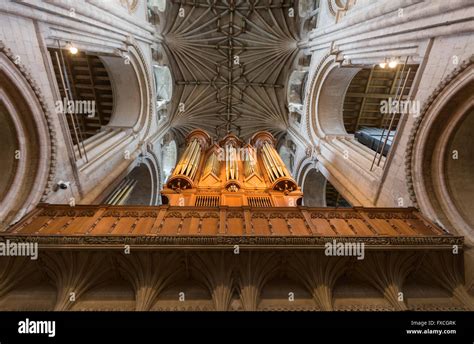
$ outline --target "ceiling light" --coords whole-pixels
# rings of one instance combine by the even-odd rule
[[[74,55],[78,53],[78,48],[73,45],[71,44],[73,43],[68,42],[66,46],[70,53]]]
[[[395,59],[391,60],[388,64],[389,68],[393,68],[392,69],[397,67],[398,65],[398,60]]]
[[[380,63],[379,62],[379,67],[383,69],[386,68],[387,64],[385,61]]]

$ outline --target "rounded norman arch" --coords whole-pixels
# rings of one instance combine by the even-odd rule
[[[307,165],[304,170],[301,176],[301,185],[303,192],[303,205],[310,207],[326,207],[326,188],[327,180],[325,176],[311,165]]]
[[[474,56],[466,62],[460,68],[456,70],[439,86],[428,100],[415,127],[413,134],[413,144],[408,144],[407,161],[408,170],[407,174],[409,185],[413,193],[413,199],[423,213],[450,231],[465,236],[468,242],[474,243],[474,214],[471,209],[474,201],[474,186],[472,182],[474,178],[474,137],[471,132],[474,125]]]
[[[343,117],[343,109],[345,94],[353,78],[362,68],[358,67],[342,67],[335,60],[332,55],[323,59],[319,67],[314,74],[309,87],[308,97],[306,101],[309,130],[312,137],[324,138],[329,135],[347,136],[348,134],[345,129]]]
[[[105,200],[105,204],[120,205],[131,205],[152,206],[160,204],[159,192],[161,188],[161,174],[157,157],[151,152],[147,151],[139,156],[129,167],[126,173]]]
[[[151,78],[146,65],[138,48],[131,45],[126,53],[121,56],[100,56],[110,78],[114,97],[114,101],[112,115],[107,127],[120,128],[130,128],[136,133],[141,132],[146,136],[150,125],[152,84],[150,84]],[[146,126],[147,130],[141,130]]]
[[[47,191],[49,174],[54,172],[51,164],[53,152],[50,126],[48,122],[46,108],[38,87],[29,74],[13,54],[0,41],[0,120],[1,124],[0,135],[0,174],[2,178],[0,185],[0,220],[3,227],[15,222],[35,207],[40,201],[43,195]]]

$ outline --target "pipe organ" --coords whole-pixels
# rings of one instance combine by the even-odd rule
[[[275,147],[276,141],[269,132],[259,132],[252,137],[249,143],[245,143],[232,133],[228,135],[218,142],[214,142],[208,134],[201,130],[194,130],[187,136],[187,147],[162,191],[163,203],[175,206],[200,206],[202,199],[213,199],[213,203],[222,206],[245,206],[256,207],[260,205],[280,207],[293,207],[299,205],[303,194],[280,157]]]

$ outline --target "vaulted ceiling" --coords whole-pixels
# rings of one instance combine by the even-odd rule
[[[286,102],[286,84],[298,51],[298,16],[294,1],[222,0],[198,0],[190,1],[180,0],[167,7],[164,26],[162,26],[163,46],[170,63],[174,80],[174,105],[170,120],[173,130],[183,135],[195,128],[202,128],[208,131],[211,135],[221,137],[231,131],[245,138],[260,130],[268,130],[279,138],[285,131],[288,124],[288,112]]]

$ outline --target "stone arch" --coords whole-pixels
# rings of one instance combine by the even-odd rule
[[[311,207],[326,207],[326,188],[327,180],[325,176],[319,171],[314,168],[309,167],[309,164],[302,177],[302,184],[301,184],[303,192],[303,205]]]
[[[159,161],[154,152],[146,151],[145,153],[141,153],[129,167],[119,180],[115,184],[113,189],[104,201],[105,204],[118,205],[138,205],[151,206],[160,204],[160,193],[162,182],[161,171]]]
[[[450,75],[440,85],[428,99],[414,127],[412,134],[412,142],[408,144],[407,159],[407,176],[412,195],[412,199],[421,211],[433,220],[441,224],[447,229],[457,234],[464,235],[469,242],[474,242],[474,216],[470,208],[474,199],[474,186],[469,181],[474,180],[474,142],[471,131],[474,124],[474,57],[472,57]]]
[[[310,207],[350,207],[351,205],[331,182],[333,179],[327,172],[321,171],[316,167],[322,166],[317,164],[317,162],[310,159],[305,159],[300,165],[300,167],[297,171],[297,177],[298,183],[301,187],[303,192],[303,205]]]
[[[26,70],[12,53],[0,41],[0,119],[2,124],[0,149],[1,153],[1,173],[3,181],[0,186],[0,220],[2,225],[6,226],[17,221],[36,206],[50,187],[48,183],[54,170],[51,166],[55,151],[53,147],[54,141],[52,136],[54,131],[52,131],[44,101],[36,84]]]
[[[348,0],[327,0],[328,4],[328,8],[329,12],[332,16],[336,16],[338,11],[342,11],[347,9],[348,7]]]
[[[335,60],[333,56],[329,56],[322,60],[311,81],[308,92],[308,97],[306,101],[307,107],[307,113],[309,124],[309,129],[312,136],[323,138],[328,135],[348,136],[344,126],[343,113],[344,96],[352,78],[362,69],[359,67],[342,67]]]
[[[147,123],[150,113],[151,89],[150,80],[145,63],[141,58],[140,51],[134,46],[130,46],[127,52],[120,56],[102,56],[100,57],[110,77],[114,96],[114,103],[111,118],[107,126],[115,128],[130,128],[136,133],[140,132]]]
[[[66,117],[66,111],[60,118],[66,122],[69,129],[66,136],[69,143],[74,146],[73,151],[74,157],[78,164],[93,169],[94,163],[105,151],[117,148],[121,138],[133,135],[134,139],[142,139],[147,136],[151,125],[151,120],[154,108],[151,75],[144,56],[137,44],[130,40],[127,50],[110,53],[98,51],[96,46],[80,45],[78,53],[73,56],[66,49],[63,43],[56,41],[50,41],[48,48],[50,55],[51,69],[55,73],[60,100],[55,103],[61,103],[67,99],[79,103],[94,104],[98,115],[94,114],[91,118],[83,113],[74,111],[72,116]],[[76,87],[80,82],[88,84],[87,87]],[[59,115],[64,111],[56,109]],[[65,88],[71,89],[66,95]]]
[[[129,178],[133,178],[137,182],[135,187],[131,193],[125,205],[150,205],[152,202],[152,183],[153,185],[152,175],[149,166],[145,161],[135,167],[128,175]]]

